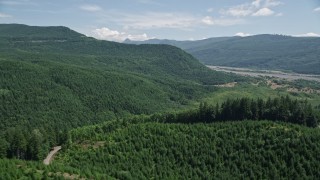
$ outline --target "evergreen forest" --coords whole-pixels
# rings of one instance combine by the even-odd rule
[[[47,27],[30,26],[18,24],[0,24],[0,179],[178,179],[318,179],[320,175],[320,133],[319,129],[320,115],[319,83],[304,80],[292,81],[278,89],[271,89],[268,85],[269,79],[247,77],[211,70],[197,60],[194,56],[175,46],[157,42],[148,44],[129,44],[93,39],[63,26]],[[249,48],[258,42],[265,41],[268,46],[279,40],[297,46],[297,42],[288,37],[277,36],[271,40],[274,36],[263,35],[250,38]],[[238,43],[249,39],[243,38],[215,38],[215,43],[222,43],[231,48],[238,48]],[[44,159],[55,146],[63,147],[48,165],[43,164]],[[229,54],[229,50],[222,47],[216,54]],[[309,92],[297,91],[306,87],[313,90]],[[301,72],[313,62],[309,61],[302,67]],[[289,86],[298,90],[292,93],[287,90]],[[306,73],[318,73],[315,68]],[[217,55],[216,60],[225,61]],[[312,38],[312,47],[317,40]],[[241,58],[240,54],[232,58]],[[254,38],[263,38],[258,41]]]

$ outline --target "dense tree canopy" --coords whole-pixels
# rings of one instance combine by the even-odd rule
[[[34,27],[22,25],[0,25],[0,140],[4,142],[0,155],[4,157],[4,149],[8,149],[7,157],[12,157],[26,159],[41,159],[50,146],[63,143],[62,134],[68,130],[77,127],[95,124],[105,121],[134,114],[147,114],[185,107],[215,89],[212,85],[241,79],[234,76],[212,71],[201,64],[194,58],[180,49],[172,46],[162,45],[128,45],[112,42],[96,40],[82,35],[65,27]]]
[[[310,103],[307,101],[300,101],[289,98],[289,96],[281,96],[281,97],[272,99],[268,98],[267,100],[246,98],[234,99],[233,100],[229,99],[224,102],[220,105],[218,104],[214,106],[210,105],[206,103],[201,103],[198,110],[185,112],[181,113],[176,113],[161,115],[154,115],[155,120],[162,122],[169,122],[190,123],[205,122],[207,123],[225,121],[240,121],[249,119],[250,120],[264,120],[279,121],[298,124],[310,127],[317,127],[318,123],[319,115],[317,110],[314,110]]]
[[[298,177],[305,178],[314,178],[319,176],[319,160],[318,152],[320,147],[319,138],[319,130],[285,123],[275,123],[268,121],[249,121],[231,122],[184,124],[152,122],[152,118],[139,117],[129,120],[110,122],[100,125],[73,130],[70,135],[72,141],[67,150],[60,154],[54,162],[55,165],[64,164],[80,170],[82,176],[91,177],[104,177],[109,176],[122,179],[142,179],[146,178],[167,179],[197,179],[216,178],[220,179],[247,178],[265,179]]]
[[[142,42],[138,42],[126,41],[126,43],[149,44],[170,44],[181,48],[185,50],[207,65],[212,65],[236,67],[244,67],[279,70],[279,69],[292,71],[300,73],[320,74],[320,64],[319,59],[320,53],[319,51],[320,37],[296,37],[280,35],[275,35],[263,34],[261,35],[257,35],[245,37],[218,37],[194,41],[157,40],[153,39]]]
[[[319,166],[320,136],[318,126],[318,110],[313,108],[307,101],[300,101],[286,97],[270,98],[266,100],[245,98],[228,100],[216,105],[201,103],[198,109],[181,111],[176,111],[189,106],[217,88],[213,85],[244,80],[232,75],[209,70],[190,55],[175,47],[164,45],[127,45],[88,38],[65,27],[49,27],[43,28],[20,25],[0,25],[0,179],[41,179],[52,178],[56,179],[71,178],[106,179],[217,179],[273,179],[292,178],[313,179],[319,177]],[[50,166],[44,166],[41,161],[51,147],[62,144],[63,148]]]

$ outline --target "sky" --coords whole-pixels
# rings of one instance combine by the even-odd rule
[[[230,36],[246,36],[260,34],[279,34],[295,36],[320,36],[320,0],[115,0],[7,0],[0,0],[0,24],[7,23],[15,23],[39,26],[66,26],[83,34],[97,38],[102,39],[121,42],[127,38],[134,40],[145,40],[154,38],[163,39],[188,40],[195,40],[213,37]]]

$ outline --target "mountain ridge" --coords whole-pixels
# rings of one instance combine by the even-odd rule
[[[319,61],[320,53],[320,37],[297,37],[282,35],[262,34],[253,36],[241,37],[237,36],[231,37],[220,37],[194,41],[187,41],[153,40],[141,42],[129,41],[125,41],[124,43],[142,44],[145,43],[171,44],[181,48],[191,54],[202,62],[203,64],[208,65],[224,66],[253,68],[275,70],[287,70],[299,73],[316,74],[320,74],[320,59]]]
[[[23,37],[34,38],[63,38],[70,39],[78,37],[79,38],[85,36],[67,27],[63,26],[30,26],[22,24],[0,24],[0,37],[4,37],[19,38]]]
[[[64,27],[37,27],[21,25],[0,25],[0,32],[7,32],[0,35],[0,141],[7,145],[0,152],[0,157],[4,157],[37,160],[42,158],[50,147],[63,143],[66,139],[68,129],[95,124],[117,118],[129,116],[136,114],[149,114],[157,112],[171,111],[176,109],[191,106],[196,100],[215,90],[214,85],[241,79],[235,76],[210,70],[189,54],[177,47],[166,45],[129,45],[113,42],[98,40],[88,37]],[[29,33],[24,33],[26,29]]]

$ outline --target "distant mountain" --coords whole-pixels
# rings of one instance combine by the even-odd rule
[[[203,63],[207,65],[212,65],[255,68],[264,69],[288,70],[300,73],[309,73],[320,74],[320,38],[314,37],[295,37],[279,35],[271,35],[266,34],[262,35],[258,35],[245,37],[223,37],[213,38],[195,41],[181,41],[159,40],[150,40],[142,42],[129,41],[128,39],[125,43],[136,44],[170,44],[181,48],[192,54],[193,56],[197,58]]]
[[[180,41],[164,39],[151,39],[143,41],[131,41],[130,39],[126,39],[123,43],[130,44],[165,44],[169,45],[176,46],[183,49],[191,49],[203,46],[208,46],[212,44],[213,43],[215,43],[227,40],[233,38],[237,38],[235,37],[215,37],[217,38],[212,38],[194,41],[188,40],[190,41]]]

